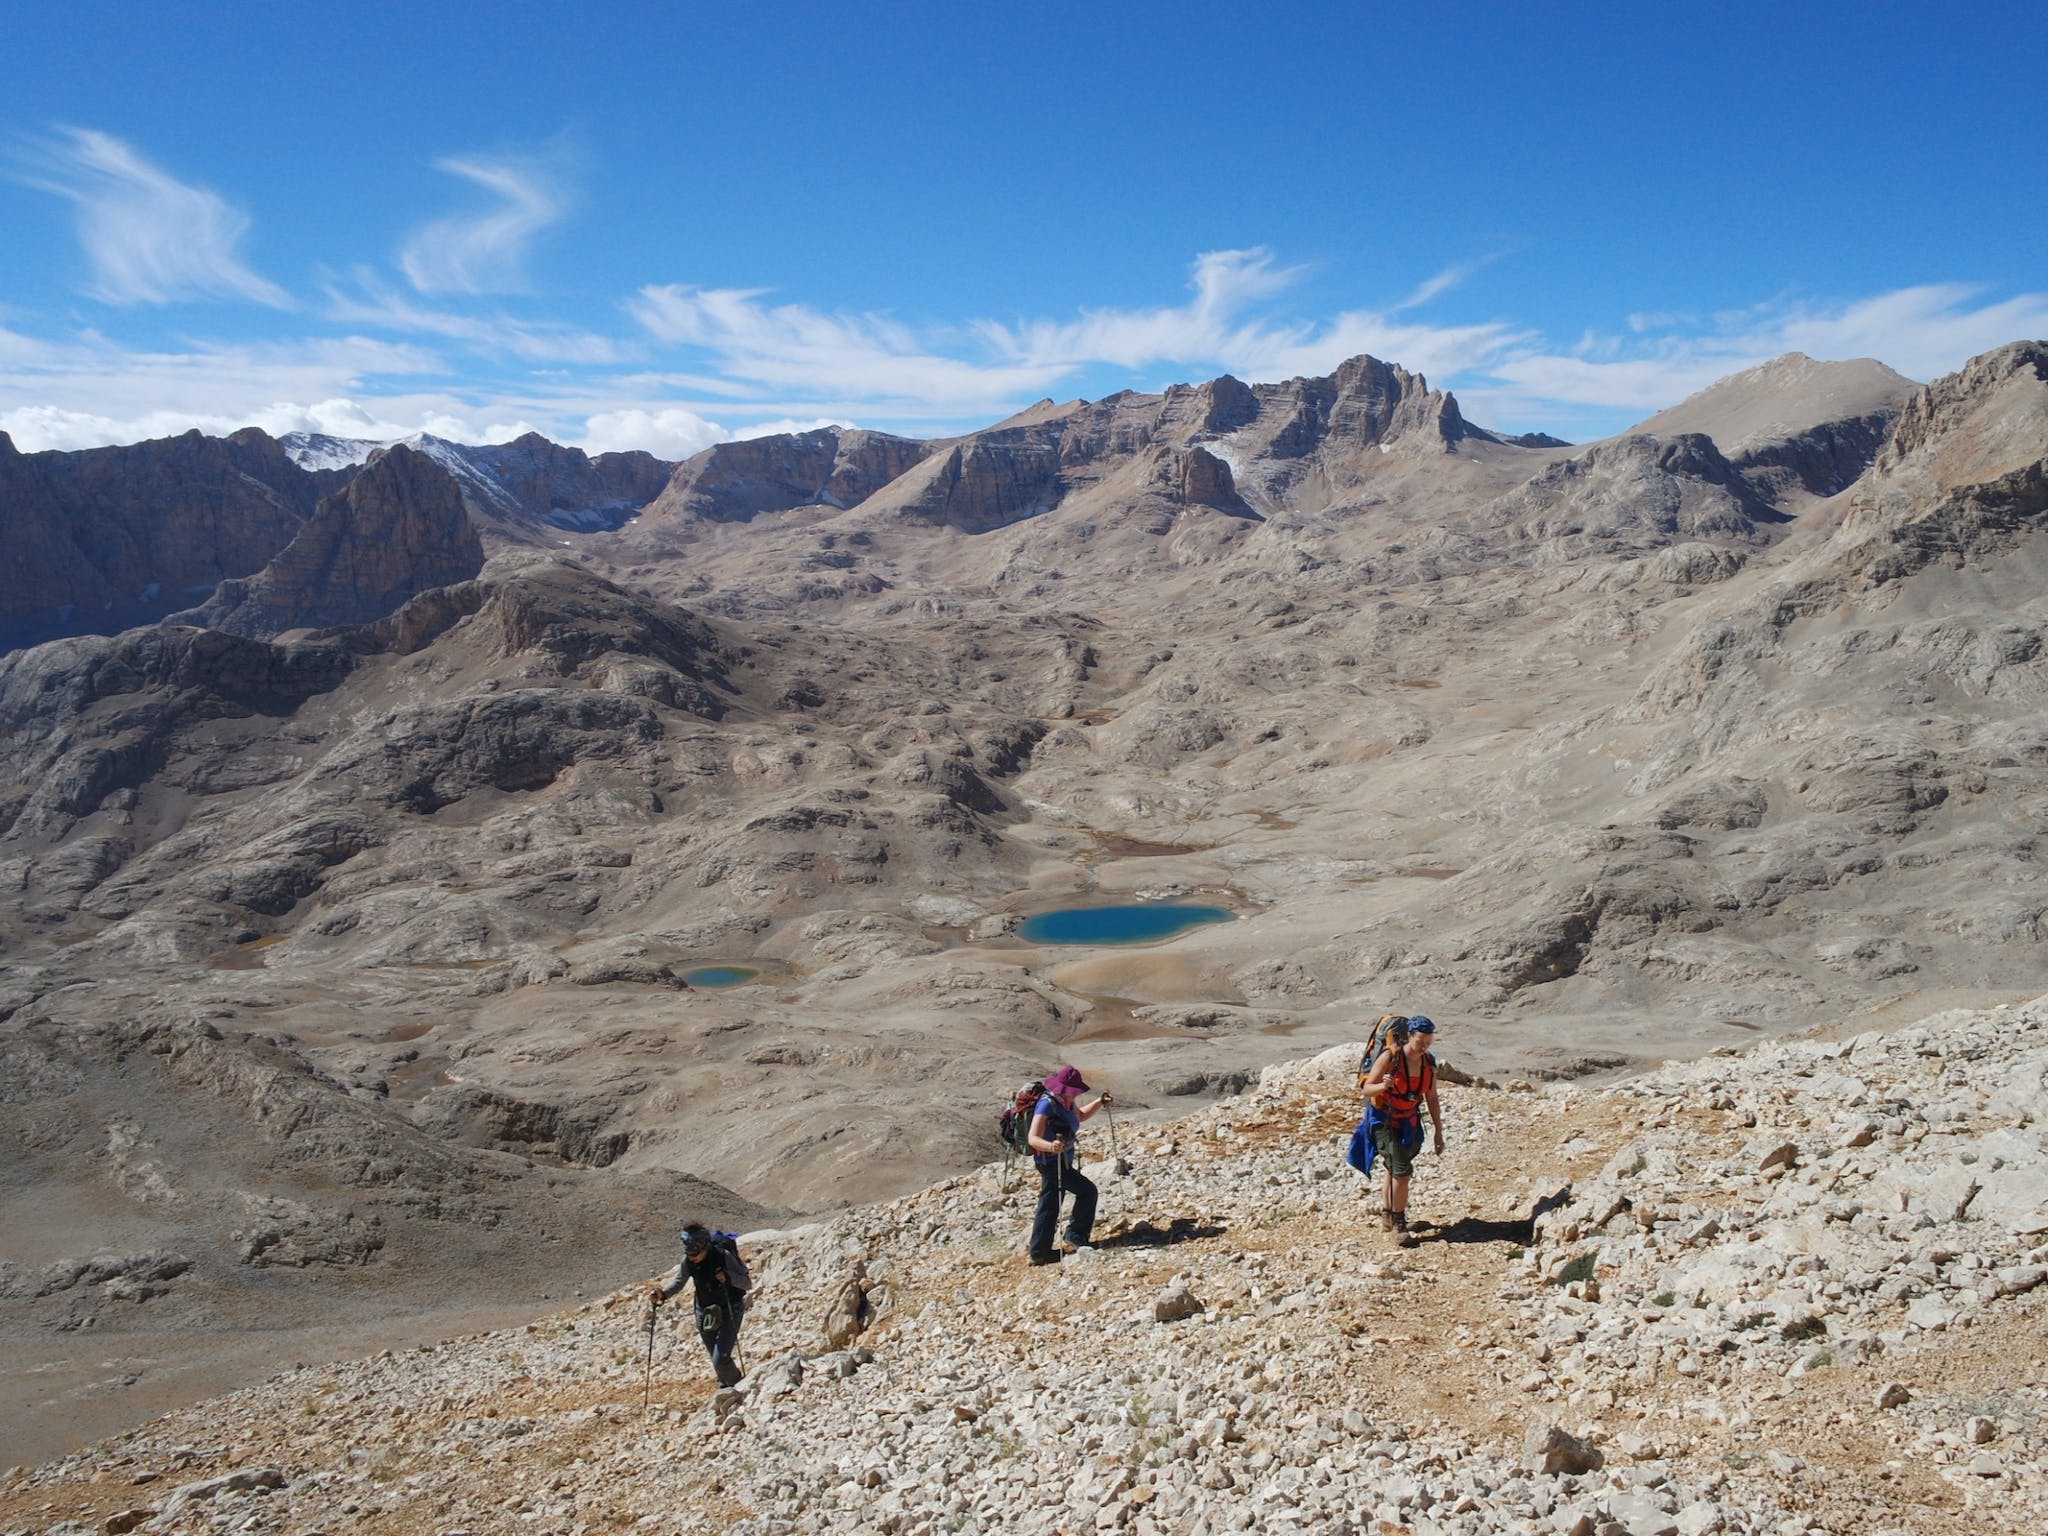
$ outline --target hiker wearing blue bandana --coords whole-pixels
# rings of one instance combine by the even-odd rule
[[[1366,1173],[1375,1157],[1385,1159],[1386,1175],[1382,1228],[1394,1233],[1399,1247],[1413,1247],[1416,1240],[1408,1229],[1407,1208],[1414,1158],[1422,1142],[1421,1111],[1426,1107],[1434,1131],[1433,1152],[1440,1156],[1444,1149],[1443,1123],[1436,1087],[1436,1062],[1431,1051],[1436,1025],[1425,1015],[1392,1021],[1386,1047],[1373,1064],[1362,1087],[1370,1106],[1362,1130],[1370,1141],[1363,1160]]]

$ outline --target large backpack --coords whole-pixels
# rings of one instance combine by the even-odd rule
[[[713,1235],[713,1246],[719,1253],[725,1279],[733,1290],[743,1295],[750,1291],[752,1283],[750,1272],[737,1247],[738,1233],[716,1231]]]
[[[999,1133],[1008,1153],[1023,1154],[1029,1151],[1028,1136],[1036,1105],[1046,1091],[1042,1080],[1035,1080],[1016,1091],[1011,1101],[999,1116]]]
[[[1359,1063],[1357,1085],[1362,1088],[1379,1056],[1386,1049],[1393,1024],[1406,1022],[1407,1016],[1390,1013],[1382,1015],[1375,1025],[1366,1050]]]

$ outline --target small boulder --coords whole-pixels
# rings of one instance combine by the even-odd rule
[[[1192,1293],[1184,1281],[1173,1281],[1157,1298],[1154,1305],[1154,1316],[1156,1321],[1164,1323],[1176,1322],[1203,1313],[1206,1309],[1204,1303]]]
[[[856,1259],[847,1280],[842,1284],[826,1316],[824,1329],[827,1340],[833,1350],[846,1350],[865,1330],[874,1317],[874,1310],[868,1299],[865,1261]]]
[[[1597,1448],[1589,1446],[1556,1424],[1538,1424],[1531,1427],[1523,1440],[1523,1460],[1532,1472],[1550,1475],[1577,1474],[1596,1470],[1602,1466],[1605,1458]]]
[[[1796,1143],[1776,1137],[1765,1136],[1754,1139],[1745,1145],[1740,1156],[1740,1162],[1745,1168],[1760,1173],[1776,1167],[1791,1167],[1797,1159]]]

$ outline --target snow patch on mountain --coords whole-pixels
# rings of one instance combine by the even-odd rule
[[[287,457],[302,469],[309,471],[335,470],[361,466],[376,450],[387,445],[375,440],[350,439],[309,432],[292,432],[281,436],[279,442]]]

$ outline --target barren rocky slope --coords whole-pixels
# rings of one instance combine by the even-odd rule
[[[1580,1075],[1838,1019],[2025,998],[2041,990],[2041,768],[2048,741],[2041,610],[2048,348],[2016,344],[1913,396],[1890,445],[1845,493],[1820,500],[1699,433],[1533,448],[1471,428],[1448,395],[1370,358],[1320,380],[1211,384],[1038,409],[942,445],[821,432],[693,459],[637,522],[522,546],[426,455],[395,448],[315,517],[319,534],[264,578],[248,635],[177,627],[73,638],[0,658],[0,1043],[66,1037],[112,1072],[135,1024],[214,1028],[224,1062],[292,1052],[336,1113],[368,1105],[396,1139],[387,1185],[414,1188],[451,1146],[491,1157],[533,1201],[507,1200],[508,1238],[538,1239],[551,1178],[588,1193],[590,1263],[613,1262],[642,1196],[688,1176],[759,1207],[814,1211],[904,1191],[986,1155],[988,1104],[1062,1054],[1086,1053],[1133,1106],[1213,1094],[1395,1006],[1450,1018],[1477,1070]],[[51,1225],[43,1264],[91,1264],[105,1232],[130,1221],[236,1252],[227,1205],[158,1206],[123,1183],[111,1100],[76,1112],[65,1182],[7,1185],[18,1211],[78,1198],[93,1221]],[[1013,932],[1021,915],[1078,901],[1177,894],[1222,902],[1238,919],[1135,950],[1033,947]],[[321,1312],[365,1279],[446,1286],[429,1242],[270,1274],[273,1304]],[[320,571],[353,570],[338,595],[400,594],[377,556],[394,525],[454,564],[388,614],[306,607],[337,596]],[[295,1167],[250,1192],[303,1206],[322,1231],[365,1219],[363,1190]],[[22,1298],[0,1299],[0,1335],[24,1372],[85,1357]],[[682,978],[714,962],[752,971],[748,985],[705,991]],[[485,1268],[483,1301],[531,1297],[525,1274]],[[1824,433],[1826,410],[1795,411],[1779,378],[1768,415]]]
[[[1662,1068],[1598,1091],[1569,1085],[1446,1087],[1449,1147],[1417,1175],[1417,1248],[1398,1251],[1373,1219],[1374,1193],[1341,1164],[1355,1046],[1265,1072],[1257,1089],[1177,1121],[1090,1127],[1106,1207],[1096,1246],[1036,1271],[1017,1252],[1029,1202],[999,1164],[827,1222],[745,1238],[757,1278],[740,1387],[713,1395],[698,1345],[665,1313],[650,1374],[640,1285],[526,1326],[344,1366],[305,1367],[0,1484],[0,1529],[26,1532],[653,1528],[713,1532],[1231,1531],[1734,1533],[2006,1533],[2048,1520],[2048,997],[2015,1008],[1941,1014],[1889,1032],[1827,1032]]]

